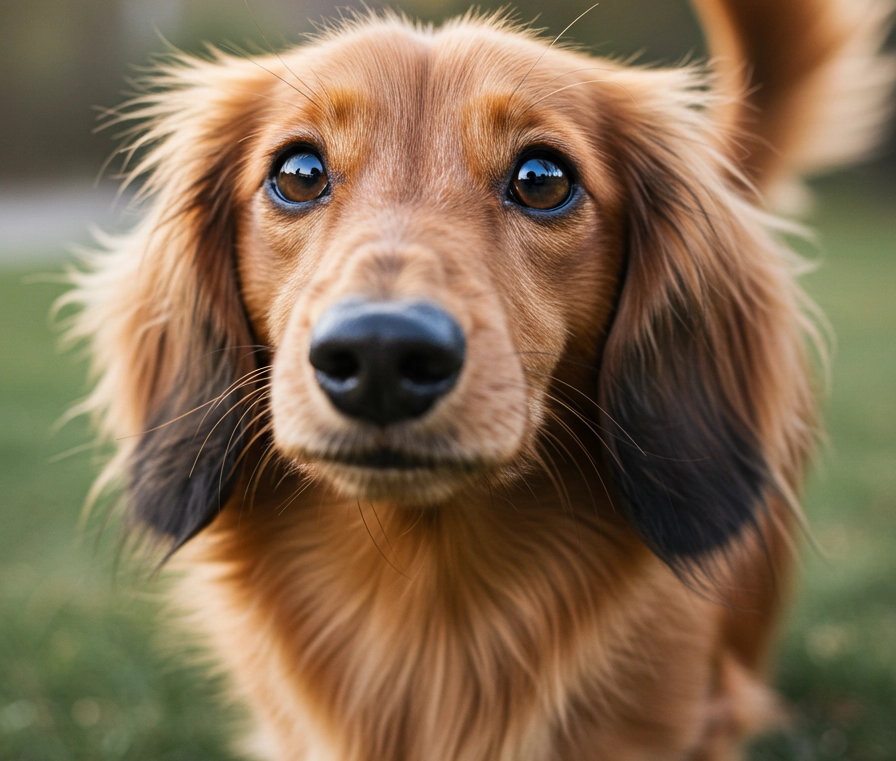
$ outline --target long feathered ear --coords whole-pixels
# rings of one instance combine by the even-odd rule
[[[794,491],[813,438],[813,399],[805,340],[813,331],[801,308],[805,302],[794,281],[796,259],[773,235],[776,222],[745,199],[751,194],[713,146],[721,143],[707,117],[707,93],[695,71],[624,71],[618,76],[625,93],[615,104],[614,151],[627,195],[626,268],[617,307],[602,356],[598,394],[617,483],[630,521],[647,544],[671,565],[702,559],[741,533],[772,498],[795,504]]]
[[[142,222],[127,236],[101,240],[107,250],[87,256],[89,271],[73,274],[76,287],[65,300],[80,307],[71,336],[89,340],[97,386],[80,409],[97,415],[102,432],[117,442],[118,452],[99,483],[124,486],[132,519],[170,542],[173,552],[211,521],[228,498],[236,476],[236,459],[245,441],[247,388],[243,383],[254,368],[253,339],[240,296],[235,258],[237,211],[243,171],[242,150],[262,111],[270,74],[244,60],[219,55],[209,61],[182,56],[161,67],[145,82],[146,93],[125,106],[113,121],[135,123],[128,151],[137,164],[130,177],[146,176],[142,191],[148,207]]]

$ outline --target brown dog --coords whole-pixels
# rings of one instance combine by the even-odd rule
[[[181,596],[258,719],[256,753],[279,761],[487,761],[732,759],[744,738],[768,724],[775,702],[762,683],[783,586],[800,484],[813,436],[813,398],[805,344],[812,333],[794,277],[794,260],[760,197],[780,199],[800,173],[853,158],[872,144],[891,73],[875,56],[884,9],[836,0],[701,0],[717,70],[635,68],[559,49],[496,19],[463,18],[434,31],[388,15],[352,22],[280,57],[177,59],[152,76],[147,94],[122,112],[140,126],[132,146],[151,201],[143,223],[96,258],[71,298],[84,306],[76,332],[91,339],[99,381],[89,405],[121,447],[105,478],[124,482],[133,521],[167,543],[186,569]]]

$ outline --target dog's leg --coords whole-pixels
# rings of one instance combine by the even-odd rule
[[[738,662],[731,653],[723,653],[719,660],[716,691],[709,704],[706,732],[691,761],[740,761],[745,740],[781,725],[785,711],[776,695],[754,674]]]

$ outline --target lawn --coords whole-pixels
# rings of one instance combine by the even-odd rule
[[[0,761],[94,761],[120,759],[139,761],[227,760],[225,727],[232,724],[236,711],[216,701],[217,685],[200,671],[165,655],[159,622],[161,584],[114,570],[115,527],[109,527],[99,542],[92,532],[79,532],[79,513],[96,468],[96,454],[79,448],[89,439],[85,422],[76,420],[53,433],[53,424],[85,390],[83,362],[57,352],[46,314],[62,286],[35,281],[33,270],[0,270],[0,683]],[[831,441],[809,487],[807,511],[824,555],[807,547],[801,589],[782,643],[777,683],[794,708],[791,730],[757,745],[753,760],[896,759],[896,205],[891,197],[833,187],[824,192],[815,218],[820,229],[820,268],[805,279],[807,287],[833,323],[838,338],[827,417]]]

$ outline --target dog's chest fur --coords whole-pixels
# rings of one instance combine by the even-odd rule
[[[670,596],[667,568],[649,560],[625,530],[555,506],[520,510],[497,496],[484,504],[444,507],[432,514],[391,511],[388,506],[339,502],[309,491],[285,507],[282,500],[259,500],[251,511],[226,510],[209,534],[197,540],[184,584],[182,597],[214,644],[279,740],[276,758],[330,761],[456,759],[483,761],[590,758],[597,742],[601,758],[651,758],[627,755],[631,746],[686,749],[694,743],[711,691],[712,606],[683,589]]]

